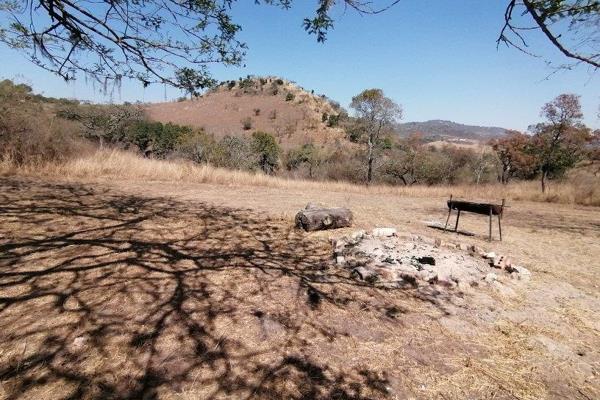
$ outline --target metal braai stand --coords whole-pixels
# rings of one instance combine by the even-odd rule
[[[502,199],[501,204],[483,203],[474,202],[459,200],[453,200],[452,194],[447,202],[449,211],[446,223],[444,229],[446,231],[451,214],[453,209],[457,211],[457,215],[454,232],[457,232],[461,212],[469,212],[489,216],[489,240],[492,241],[492,222],[493,216],[497,216],[500,240],[502,242],[502,234],[501,221],[505,204],[505,199]]]

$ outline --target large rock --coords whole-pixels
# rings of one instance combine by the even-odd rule
[[[305,209],[298,212],[295,218],[296,227],[304,229],[306,231],[313,231],[348,227],[352,225],[353,217],[352,212],[346,208],[318,208],[309,203],[309,206]]]

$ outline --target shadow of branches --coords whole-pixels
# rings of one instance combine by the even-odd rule
[[[381,290],[359,284],[344,271],[331,266],[329,246],[293,230],[287,223],[245,210],[179,202],[165,198],[146,198],[124,195],[82,185],[52,184],[1,178],[0,237],[0,380],[7,399],[28,398],[150,399],[189,396],[193,398],[316,398],[357,399],[386,397],[389,385],[385,371],[332,361],[333,357],[344,358],[343,346],[332,349],[332,342],[357,332],[353,322],[343,322],[348,316],[361,315],[381,324],[401,328],[395,310],[404,309],[390,302]],[[367,339],[382,342],[386,334],[368,333]],[[421,300],[436,301],[420,293]]]

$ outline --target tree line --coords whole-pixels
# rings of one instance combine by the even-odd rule
[[[162,159],[184,159],[197,163],[296,178],[346,181],[363,184],[379,183],[395,185],[477,184],[499,182],[506,184],[513,180],[540,179],[542,191],[546,190],[548,180],[562,178],[568,170],[585,161],[598,164],[600,160],[600,131],[594,132],[583,124],[579,97],[571,94],[560,95],[542,107],[543,121],[532,125],[527,133],[510,131],[502,137],[479,147],[464,148],[449,144],[430,145],[422,134],[416,133],[403,139],[394,132],[394,125],[402,118],[402,107],[386,96],[381,89],[368,89],[355,96],[351,101],[352,116],[342,110],[335,118],[335,124],[345,130],[348,141],[327,144],[308,142],[298,147],[282,149],[278,137],[269,132],[241,131],[239,135],[217,138],[202,129],[148,120],[142,108],[134,104],[112,105],[85,104],[70,100],[45,98],[34,94],[29,86],[3,81],[0,85],[0,158],[19,164],[60,160],[81,152],[82,146],[112,147],[136,152],[144,157]]]

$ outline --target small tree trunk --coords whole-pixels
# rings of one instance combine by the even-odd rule
[[[369,136],[368,145],[368,162],[367,181],[367,185],[371,185],[370,184],[372,180],[373,159],[373,141],[371,136]]]
[[[541,176],[541,185],[542,193],[545,193],[546,189],[546,184],[547,172],[544,170],[543,169]]]

